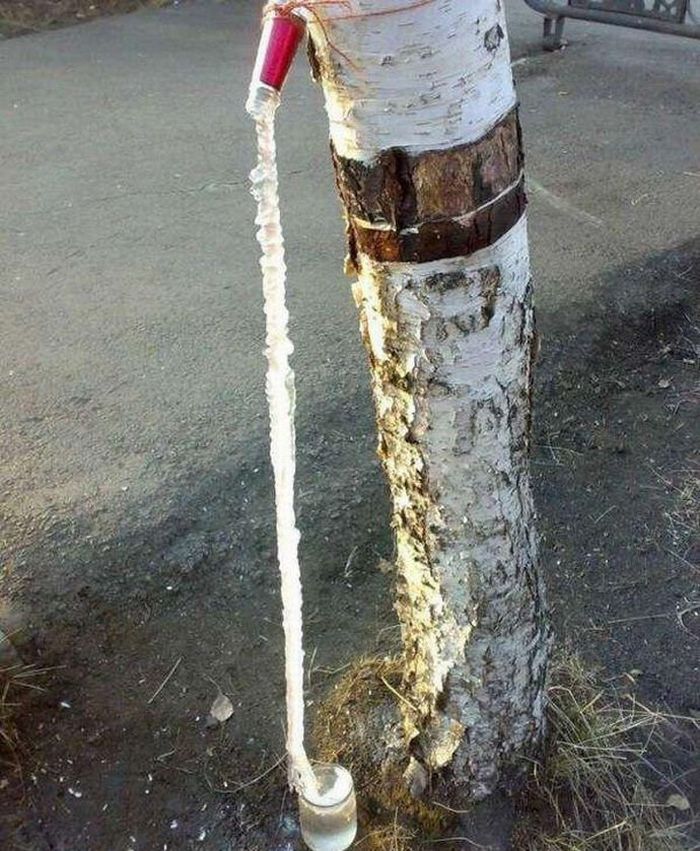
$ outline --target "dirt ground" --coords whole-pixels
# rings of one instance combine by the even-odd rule
[[[188,424],[185,443],[140,444],[145,421],[112,441],[146,456],[149,488],[127,490],[117,514],[76,475],[48,482],[20,450],[23,441],[61,462],[62,445],[52,437],[53,424],[119,417],[120,405],[77,385],[56,406],[17,408],[5,420],[6,471],[0,625],[11,633],[23,661],[50,669],[41,680],[44,691],[23,694],[17,716],[22,747],[22,776],[8,768],[0,784],[0,847],[28,851],[106,851],[192,849],[211,851],[293,851],[301,847],[293,804],[285,790],[282,758],[282,646],[264,409],[248,418],[245,435],[210,437],[216,421],[208,410]],[[630,688],[643,701],[678,714],[699,713],[698,674],[700,540],[693,537],[700,475],[700,383],[700,240],[666,240],[666,249],[625,250],[596,277],[590,292],[557,297],[557,266],[543,256],[554,231],[546,227],[532,188],[534,270],[544,269],[538,316],[542,347],[537,378],[533,471],[546,575],[558,640],[602,668],[602,679]],[[375,455],[370,391],[363,379],[347,384],[332,361],[323,381],[300,383],[299,508],[305,581],[310,714],[346,663],[363,653],[387,653],[398,635],[390,599],[391,576],[377,567],[391,558],[387,495]],[[698,810],[697,754],[686,742],[671,772]],[[524,121],[538,169],[551,139],[537,133],[537,117],[529,117],[527,79],[523,81]],[[207,714],[220,689],[233,700],[234,715],[222,725],[211,725]],[[587,250],[573,225],[562,251]],[[225,379],[236,386],[230,409],[246,403],[232,368]],[[647,218],[649,246],[661,224]],[[46,495],[46,507],[35,511],[35,494]],[[353,370],[364,376],[357,346]],[[325,392],[336,381],[345,392]],[[305,374],[302,338],[299,375]]]
[[[3,819],[4,847],[33,849],[202,848],[259,850],[301,848],[281,768],[281,639],[272,527],[265,505],[272,498],[266,460],[261,454],[244,465],[186,485],[190,506],[167,518],[144,539],[101,537],[94,526],[55,524],[48,535],[40,529],[21,561],[69,559],[79,580],[74,598],[63,600],[58,589],[34,588],[24,571],[20,587],[24,604],[41,613],[41,626],[19,644],[24,657],[55,668],[45,679],[46,691],[23,702],[19,725],[27,748],[24,783],[14,785],[14,804]],[[538,379],[534,478],[543,539],[543,556],[559,641],[569,643],[613,679],[626,678],[641,700],[683,715],[697,710],[699,540],[690,541],[671,519],[687,510],[681,498],[689,477],[698,476],[698,284],[700,280],[700,243],[693,243],[613,275],[607,283],[612,299],[587,316],[551,317],[542,329],[544,340]],[[387,577],[376,568],[380,558],[392,555],[386,528],[388,505],[379,474],[346,479],[331,502],[312,493],[301,499],[307,590],[310,708],[332,684],[334,671],[362,652],[387,652],[393,634]],[[326,455],[322,433],[343,432],[334,450],[359,442],[368,456],[372,448],[370,413],[365,399],[361,421],[352,414],[352,403],[319,426],[317,458]],[[210,727],[206,717],[219,688],[234,700],[234,716],[221,727]],[[628,287],[645,286],[652,306],[637,314],[623,301]],[[676,773],[687,771],[695,759],[689,754]],[[693,775],[685,774],[683,789],[693,790]]]

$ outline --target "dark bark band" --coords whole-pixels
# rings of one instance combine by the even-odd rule
[[[449,149],[411,154],[397,148],[386,150],[369,164],[333,154],[338,189],[348,214],[350,257],[353,262],[358,251],[380,261],[424,262],[449,257],[467,255],[492,243],[509,230],[523,213],[526,202],[522,178],[522,151],[519,121],[515,108],[481,139]]]
[[[486,206],[472,213],[468,219],[462,221],[451,219],[424,223],[405,232],[364,227],[356,221],[350,221],[351,256],[361,253],[379,261],[390,262],[425,262],[459,256],[467,256],[492,244],[511,229],[522,215],[526,206],[526,197],[522,177],[511,189]]]

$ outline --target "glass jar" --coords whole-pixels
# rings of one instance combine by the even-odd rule
[[[350,773],[339,765],[321,764],[312,767],[318,784],[318,789],[299,796],[300,821],[302,836],[307,846],[314,851],[344,851],[353,843],[357,830],[357,812],[353,781]]]

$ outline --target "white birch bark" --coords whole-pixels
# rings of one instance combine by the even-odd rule
[[[322,28],[315,15],[305,14],[319,59],[331,137],[339,155],[367,160],[389,147],[399,146],[413,152],[440,149],[478,139],[516,104],[503,6],[500,0],[435,0],[414,6],[410,0],[352,0],[349,10],[339,6],[330,11],[316,7],[324,23]]]
[[[473,798],[489,793],[513,755],[539,741],[542,730],[547,638],[541,586],[537,574],[537,547],[528,474],[528,429],[531,361],[534,334],[524,219],[496,244],[469,257],[423,264],[378,264],[363,258],[354,292],[371,361],[381,452],[393,496],[398,578],[397,607],[407,659],[406,695],[418,712],[405,711],[407,736],[413,742],[418,761],[431,771],[451,765],[456,778],[466,778]]]
[[[535,343],[525,216],[502,237],[473,255],[417,263],[379,262],[361,253],[355,259],[359,278],[353,289],[370,362],[382,458],[392,494],[397,551],[397,607],[406,657],[404,717],[407,745],[412,756],[406,778],[418,795],[436,772],[473,798],[485,797],[511,767],[516,756],[537,747],[543,731],[545,675],[549,637],[537,564],[537,546],[528,467],[531,373]],[[325,14],[323,27],[311,18],[310,28],[319,64],[334,149],[342,156],[367,163],[389,148],[400,147],[414,154],[477,142],[514,108],[515,100],[501,0],[435,0],[407,10],[408,0],[360,0],[352,4],[352,18],[341,8]],[[364,222],[363,227],[391,228],[390,222]]]

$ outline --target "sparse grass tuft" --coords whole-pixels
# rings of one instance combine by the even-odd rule
[[[22,746],[16,724],[16,713],[22,694],[29,690],[42,690],[38,681],[48,670],[18,662],[0,668],[0,769],[5,773],[12,774],[21,780],[22,776],[21,760]],[[0,632],[0,645],[8,639]]]
[[[395,814],[394,822],[385,826],[377,828],[368,832],[358,840],[353,847],[365,851],[413,851],[413,845],[411,844],[415,837],[415,832],[398,822],[398,818]]]
[[[673,507],[666,515],[674,547],[679,550],[682,558],[693,565],[696,559],[700,559],[700,465],[684,470],[678,485],[671,485],[676,494]]]
[[[385,743],[390,729],[400,727],[400,717],[389,688],[401,688],[401,667],[398,659],[363,657],[354,662],[335,684],[324,700],[315,718],[313,737],[318,756],[322,761],[342,763],[354,774],[356,785],[373,787],[381,781],[381,767],[386,754]]]
[[[19,766],[18,753],[19,741],[13,717],[13,711],[15,707],[10,697],[11,680],[6,674],[4,670],[0,670],[0,766],[10,766],[15,767]]]
[[[523,803],[516,846],[523,851],[680,851],[683,847],[681,829],[674,826],[670,808],[655,801],[644,780],[648,756],[660,742],[668,722],[664,716],[645,707],[629,695],[621,698],[601,690],[593,673],[574,655],[555,660],[549,694],[549,742],[543,763],[535,766]]]

